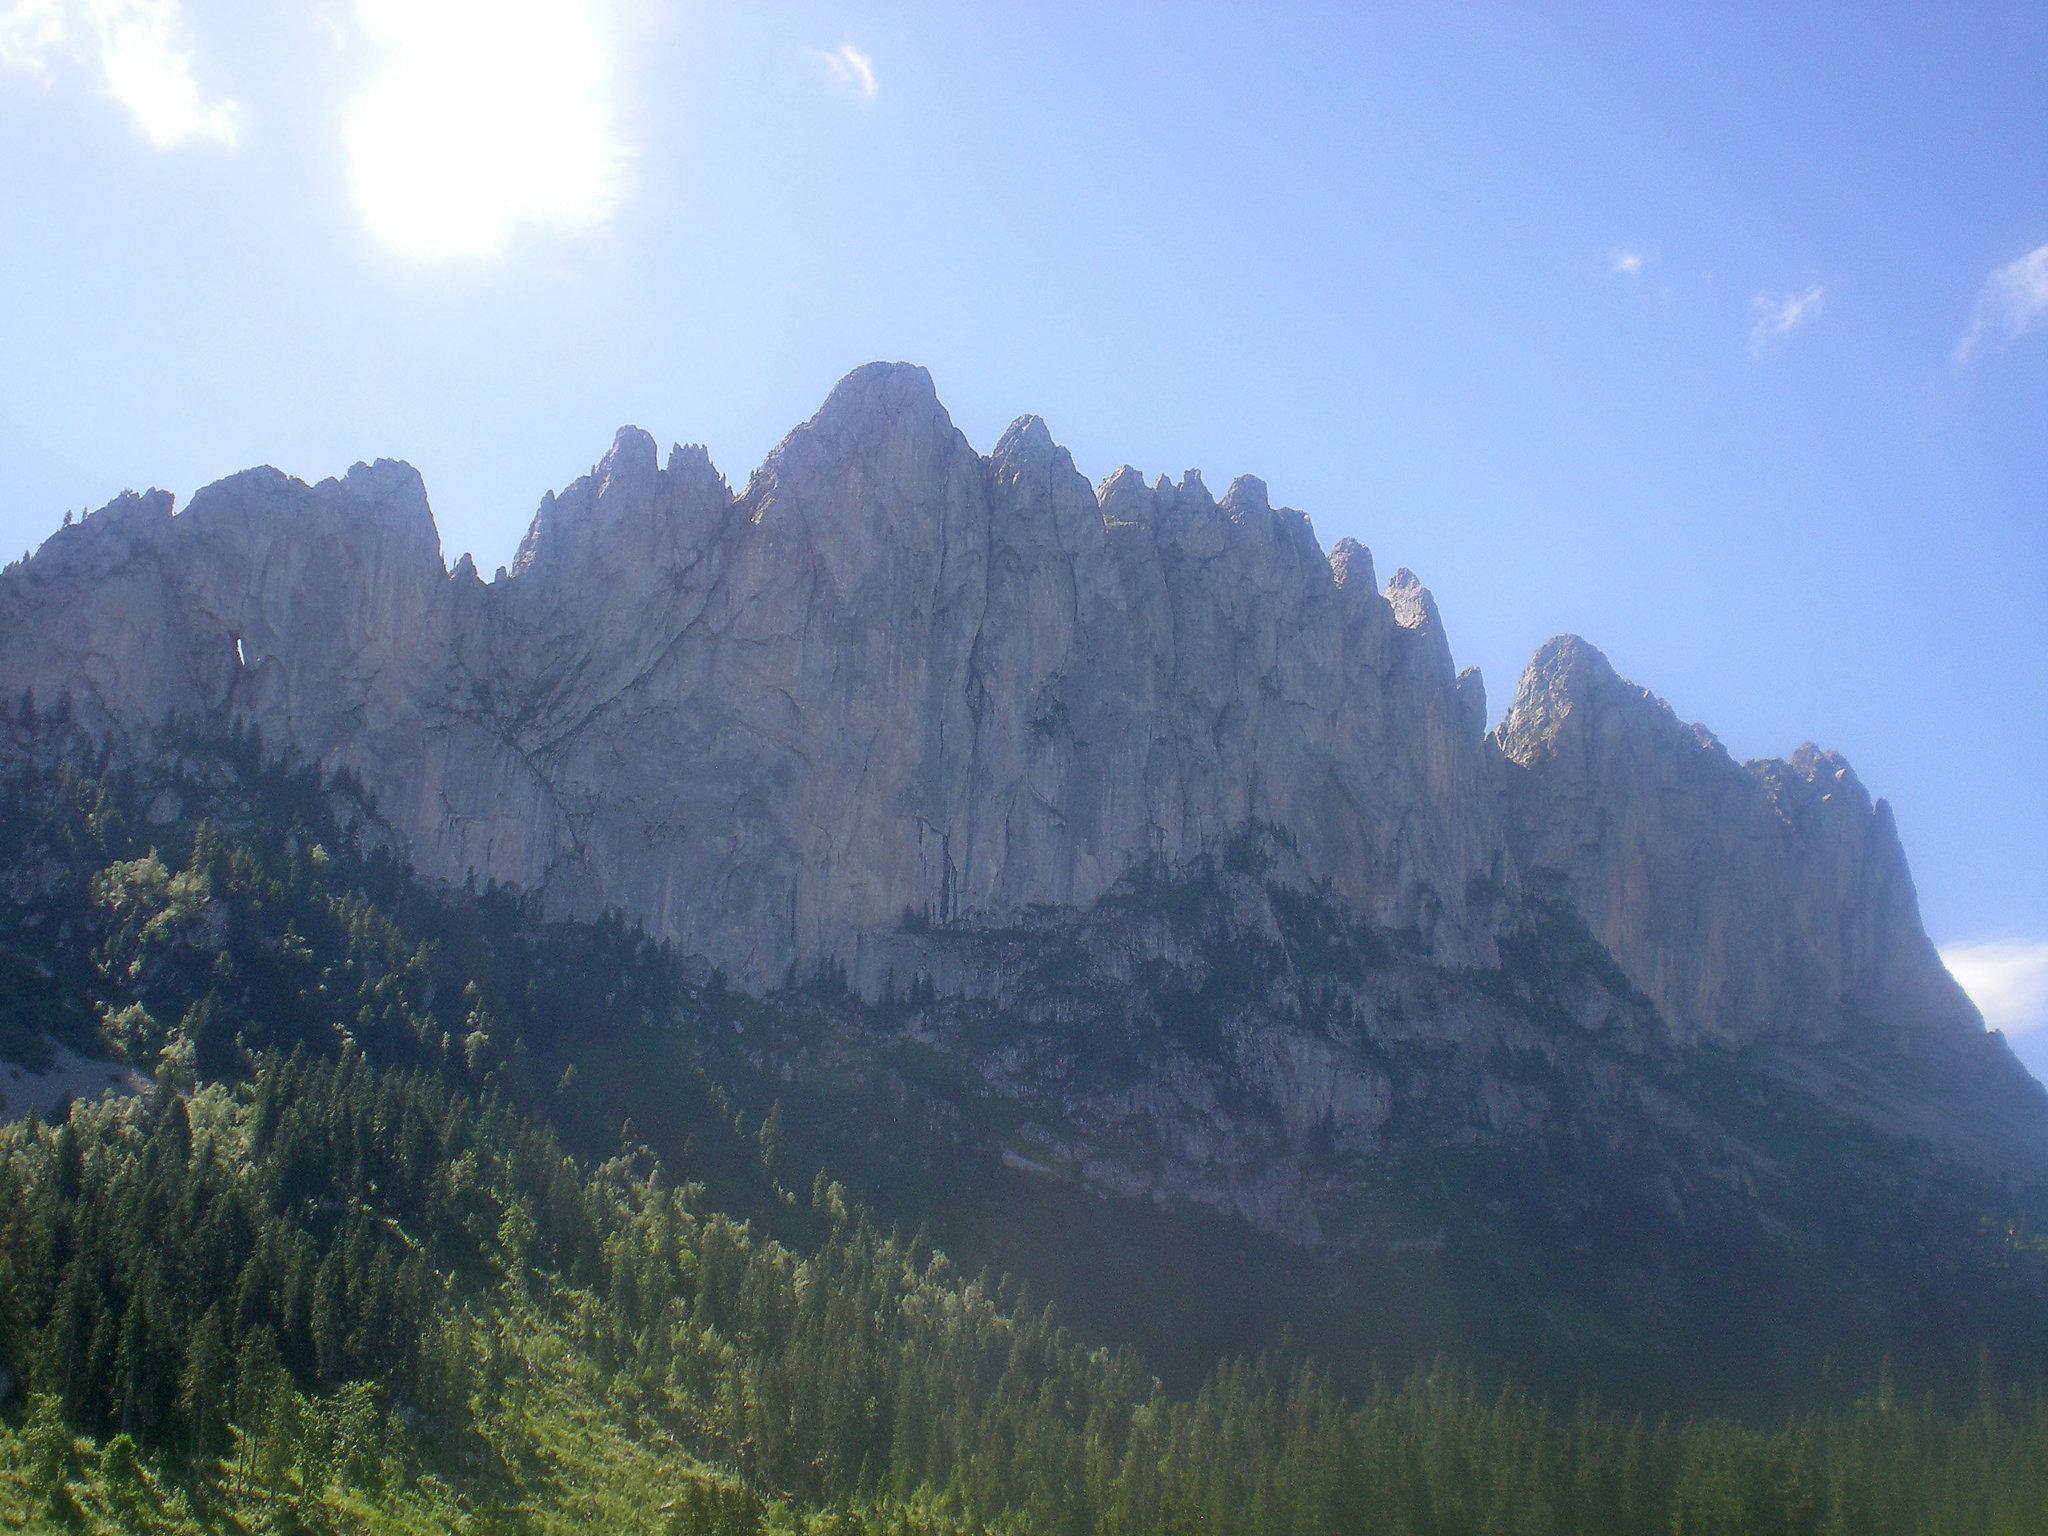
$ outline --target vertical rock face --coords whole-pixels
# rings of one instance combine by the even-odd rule
[[[1544,644],[1491,738],[1482,678],[1456,669],[1438,605],[1406,568],[1380,589],[1368,550],[1347,538],[1325,556],[1308,521],[1244,476],[1216,499],[1193,470],[1172,481],[1123,467],[1093,488],[1038,418],[1019,418],[983,458],[952,425],[921,368],[875,364],[850,374],[735,495],[704,452],[624,427],[593,471],[543,500],[509,570],[484,583],[467,554],[446,570],[418,474],[385,462],[312,485],[260,468],[204,488],[178,517],[163,492],[123,496],[0,575],[0,753],[40,736],[11,711],[20,693],[141,757],[172,714],[201,731],[256,724],[269,747],[356,772],[422,873],[536,890],[557,914],[618,909],[754,990],[833,973],[902,1005],[888,1016],[992,1085],[1028,1161],[1068,1166],[1100,1190],[1214,1205],[1290,1241],[1349,1248],[1408,1228],[1388,1167],[1430,1146],[1540,1167],[1558,1144],[1598,1153],[1551,1202],[1599,1228],[1605,1201],[1735,1218],[1779,1185],[1801,1197],[1758,1223],[1803,1219],[1811,1146],[1775,1138],[1794,1121],[1845,1148],[1836,1186],[1884,1187],[1929,1148],[1977,1171],[2048,1168],[2048,1100],[1980,1021],[1927,942],[1890,812],[1830,753],[1742,765],[1571,636]],[[1697,1069],[1719,1081],[1733,1052],[1744,1108],[1731,1123]],[[1909,1156],[1858,1162],[1866,1134],[1912,1139]]]
[[[1475,679],[1458,680],[1434,602],[1406,571],[1377,594],[1368,553],[1348,542],[1326,559],[1304,515],[1271,506],[1261,481],[1240,478],[1218,502],[1195,473],[1149,485],[1127,468],[1093,491],[1038,419],[1021,418],[984,459],[951,424],[922,368],[877,364],[852,373],[734,497],[700,449],[675,449],[663,466],[647,434],[625,428],[592,474],[543,501],[510,572],[485,585],[467,558],[446,574],[417,476],[385,462],[312,487],[260,469],[207,488],[176,518],[167,496],[123,497],[0,581],[0,663],[11,686],[71,700],[81,723],[118,736],[150,731],[169,714],[253,721],[271,744],[360,772],[426,872],[537,888],[566,911],[617,907],[756,985],[838,962],[860,977],[874,940],[910,924],[1003,924],[1038,906],[1085,907],[1137,868],[1197,865],[1249,830],[1286,849],[1283,878],[1322,886],[1372,924],[1409,931],[1444,962],[1489,964],[1515,894]]]
[[[1787,759],[1737,764],[1703,726],[1682,724],[1664,702],[1618,677],[1597,649],[1565,636],[1539,650],[1496,737],[1504,760],[1511,838],[1531,894],[1558,899],[1579,914],[1629,977],[1680,1034],[1739,1046],[1766,1039],[1828,1042],[1854,1030],[1878,1028],[1921,1041],[1981,1037],[1982,1020],[1942,966],[1921,927],[1915,895],[1888,805],[1872,799],[1842,758],[1805,744]]]
[[[571,915],[617,909],[758,990],[834,971],[865,992],[943,997],[918,1026],[1032,1111],[1047,1153],[1103,1187],[1210,1202],[1298,1242],[1357,1227],[1359,1186],[1325,1166],[1413,1141],[1537,1140],[1574,1127],[1600,1146],[1642,1149],[1641,1105],[1676,1126],[1656,1167],[1740,1182],[1772,1168],[1672,1096],[1696,1043],[1752,1051],[1756,1075],[1994,1169],[2048,1156],[2048,1101],[1994,1041],[1928,945],[1890,815],[1830,753],[1743,765],[1569,636],[1542,648],[1492,738],[1479,674],[1457,672],[1435,600],[1405,568],[1379,588],[1370,552],[1350,539],[1324,554],[1307,520],[1243,476],[1215,499],[1196,472],[1149,482],[1127,465],[1093,488],[1036,417],[1019,418],[984,457],[952,425],[921,368],[876,364],[850,374],[735,495],[704,452],[623,428],[592,473],[543,500],[510,568],[486,584],[467,555],[447,571],[419,477],[385,461],[312,486],[260,468],[203,489],[179,516],[165,493],[127,494],[0,575],[0,701],[22,695],[139,754],[172,714],[204,731],[253,723],[269,747],[359,773],[414,862],[430,877],[511,882]],[[978,1022],[993,1008],[1010,1026],[993,1049]],[[1122,1076],[1084,1068],[1108,1057],[1149,1063]]]
[[[69,694],[84,723],[120,733],[150,728],[174,711],[189,718],[233,714],[260,724],[272,740],[310,757],[337,760],[405,751],[392,735],[436,674],[445,632],[442,604],[445,583],[437,537],[420,477],[408,466],[383,460],[311,487],[268,469],[250,470],[203,489],[179,517],[166,493],[128,494],[55,537],[0,585],[0,649],[6,674],[48,701]]]

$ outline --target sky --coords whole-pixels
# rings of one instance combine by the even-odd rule
[[[1814,741],[1844,752],[1898,814],[1929,930],[1993,1023],[2048,1078],[2048,71],[2048,6],[1507,7],[663,4],[650,0],[0,0],[0,551],[36,546],[64,516],[152,483],[180,494],[258,462],[317,480],[379,455],[409,459],[425,474],[448,555],[507,562],[541,494],[585,472],[623,422],[705,445],[735,484],[855,365],[880,357],[926,364],[959,426],[985,452],[1014,415],[1039,412],[1085,472],[1258,473],[1331,544],[1348,534],[1431,584],[1461,663],[1482,666],[1497,718],[1540,641],[1576,631],[1747,759]]]

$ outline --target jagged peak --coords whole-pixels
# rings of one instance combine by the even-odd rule
[[[143,492],[125,491],[113,503],[109,503],[109,508],[117,505],[134,507],[164,516],[173,515],[175,507],[175,496],[172,492],[153,486]]]
[[[403,460],[381,458],[354,464],[345,473],[310,484],[271,465],[256,465],[210,482],[196,490],[181,513],[174,493],[155,487],[142,492],[129,489],[76,520],[68,519],[41,547],[54,558],[71,549],[88,556],[104,542],[163,535],[174,538],[294,537],[309,517],[332,533],[348,539],[359,529],[371,530],[378,545],[403,550],[403,558],[441,565],[440,537],[419,472]]]
[[[1701,723],[1684,721],[1666,700],[1621,676],[1601,650],[1577,635],[1563,634],[1540,646],[1520,679],[1512,707],[1496,733],[1504,752],[1514,761],[1526,763],[1542,753],[1571,718],[1617,710],[1641,722],[1638,729],[1662,733],[1733,767],[1735,763],[1714,733]]]
[[[713,462],[705,445],[693,442],[672,444],[663,472],[673,480],[690,481],[713,485],[721,490],[730,491],[725,478]]]
[[[380,498],[415,497],[424,505],[426,498],[425,482],[419,471],[407,461],[385,458],[379,458],[367,463],[358,460],[340,480],[350,492],[359,496]]]
[[[1257,514],[1268,514],[1272,512],[1267,485],[1260,477],[1242,473],[1231,481],[1220,504],[1223,510],[1235,517],[1247,517]]]
[[[953,423],[938,397],[928,370],[911,363],[877,361],[858,367],[843,377],[833,388],[806,426],[811,432],[832,433],[863,430],[880,421],[908,418],[939,422],[950,428]]]
[[[1387,584],[1383,595],[1390,611],[1402,652],[1418,659],[1435,679],[1437,685],[1455,693],[1455,665],[1447,632],[1432,594],[1408,568],[1401,566]]]
[[[1329,557],[1316,534],[1312,520],[1306,512],[1286,506],[1275,507],[1269,502],[1266,484],[1256,476],[1239,476],[1232,484],[1222,504],[1227,516],[1240,526],[1262,530],[1269,538],[1291,547],[1308,567],[1328,570]],[[1238,487],[1246,482],[1250,483],[1241,494]]]
[[[74,547],[84,554],[109,543],[168,541],[164,547],[195,541],[206,545],[260,550],[274,540],[287,543],[324,539],[324,558],[376,551],[395,557],[402,566],[432,567],[436,576],[443,574],[439,536],[420,475],[408,462],[378,458],[311,485],[270,465],[257,465],[211,482],[194,492],[183,512],[176,514],[176,498],[165,490],[127,491],[74,526],[89,532],[86,540]],[[66,529],[44,547],[56,552],[70,543]]]
[[[76,519],[67,513],[61,526],[52,532],[33,553],[25,552],[22,561],[9,565],[8,570],[25,569],[47,570],[53,567],[38,562],[54,561],[61,566],[66,549],[81,551],[97,546],[105,537],[116,537],[128,530],[168,523],[174,514],[175,500],[172,493],[153,487],[142,493],[129,488],[99,508],[88,510]]]
[[[544,493],[512,562],[509,573],[515,577],[561,557],[565,546],[581,546],[593,538],[604,539],[621,530],[637,544],[658,536],[660,528],[707,496],[716,501],[728,501],[732,493],[702,444],[671,444],[665,467],[659,461],[656,438],[638,426],[626,425],[618,429],[608,450],[590,472],[561,489]]]
[[[875,360],[849,370],[838,382],[828,396],[827,404],[846,393],[864,391],[879,387],[910,390],[936,400],[936,391],[929,371],[921,365],[903,361]]]
[[[1635,693],[1647,700],[1648,695],[1632,689],[1615,672],[1604,653],[1577,635],[1560,634],[1540,645],[1519,680],[1514,701],[1495,735],[1507,757],[1525,764],[1534,758],[1587,699]]]
[[[1539,676],[1567,681],[1587,681],[1601,684],[1620,681],[1609,660],[1599,648],[1575,634],[1560,634],[1543,643],[1534,654],[1525,673],[1525,678]]]
[[[1096,499],[1105,522],[1112,524],[1142,522],[1149,519],[1154,499],[1158,493],[1146,484],[1143,474],[1126,463],[1103,480],[1096,490]]]
[[[1456,698],[1465,712],[1474,735],[1484,735],[1487,711],[1485,683],[1480,668],[1473,666],[1464,669],[1457,674],[1455,681]]]
[[[1375,592],[1376,582],[1371,551],[1358,540],[1348,536],[1339,540],[1329,553],[1328,560],[1335,583],[1341,589],[1355,589],[1368,593]]]
[[[187,501],[187,515],[212,500],[233,496],[258,495],[277,495],[310,490],[306,482],[269,464],[252,466],[199,487]],[[339,479],[330,479],[326,484],[339,485]]]
[[[991,455],[991,461],[1000,464],[1029,462],[1050,457],[1057,451],[1057,446],[1045,422],[1036,414],[1024,414],[1013,420],[998,441]]]
[[[556,505],[556,495],[552,490],[545,492],[516,551],[508,571],[506,567],[499,567],[497,578],[521,575],[533,565],[542,546]]]
[[[238,516],[236,509],[263,511],[288,509],[317,511],[378,529],[407,543],[415,553],[441,565],[440,540],[422,476],[414,466],[403,460],[380,458],[354,464],[341,476],[325,478],[313,486],[270,465],[252,467],[209,484],[194,493],[183,516],[198,525],[209,525],[219,515]]]
[[[1392,608],[1396,623],[1405,630],[1441,629],[1441,622],[1433,596],[1412,571],[1404,566],[1399,568],[1387,584],[1384,594]]]
[[[1809,741],[1801,743],[1787,759],[1763,759],[1744,764],[1748,771],[1764,780],[1783,805],[1789,796],[1798,801],[1842,804],[1867,815],[1875,809],[1871,796],[1845,757]]]
[[[422,549],[431,549],[434,563],[439,566],[442,557],[439,531],[433,516],[424,481],[418,470],[407,461],[380,458],[368,464],[358,462],[342,477],[341,489],[347,496],[370,507],[381,522]],[[323,491],[333,484],[330,480],[317,489]]]
[[[82,522],[104,521],[120,522],[138,518],[167,519],[174,515],[175,499],[173,494],[155,487],[143,492],[126,490],[103,506],[86,514]]]
[[[1817,781],[1824,779],[1839,783],[1859,783],[1854,770],[1845,757],[1833,750],[1821,748],[1812,741],[1805,741],[1795,749],[1788,761],[1791,768],[1807,779]]]
[[[1525,700],[1550,700],[1568,708],[1577,701],[1597,697],[1639,706],[1692,738],[1700,746],[1726,756],[1725,749],[1712,731],[1702,724],[1682,720],[1667,701],[1619,674],[1601,649],[1575,634],[1562,634],[1544,643],[1535,653],[1518,686],[1515,710],[1523,709]]]
[[[1158,474],[1148,488],[1150,497],[1162,512],[1173,511],[1201,514],[1215,510],[1217,504],[1205,484],[1200,470],[1191,468],[1184,471],[1180,481],[1176,482],[1164,473]],[[1113,483],[1128,472],[1138,487],[1143,485],[1142,476],[1125,466],[1110,478]],[[1127,494],[1119,484],[1118,492]],[[1110,482],[1105,482],[1104,489],[1108,489]]]
[[[1182,479],[1175,488],[1177,497],[1183,501],[1190,501],[1198,505],[1214,506],[1214,501],[1207,488],[1200,470],[1195,468],[1184,469]]]
[[[937,455],[976,456],[936,396],[928,371],[913,364],[874,362],[853,371],[839,381],[814,415],[785,436],[750,477],[742,498],[749,506],[749,518],[757,524],[782,502],[786,486],[851,468],[859,456],[880,454],[873,464],[885,477],[909,469]]]
[[[619,428],[607,453],[595,468],[596,492],[601,497],[619,490],[633,491],[652,486],[658,473],[659,461],[658,447],[652,435],[637,426],[627,425]]]

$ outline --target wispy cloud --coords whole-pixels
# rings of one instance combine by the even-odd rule
[[[1640,253],[1622,248],[1615,248],[1609,252],[1610,270],[1615,274],[1632,278],[1637,277],[1643,272],[1644,258]]]
[[[374,75],[345,107],[344,136],[356,201],[374,235],[402,254],[423,259],[492,257],[502,254],[523,228],[585,233],[609,221],[622,201],[628,152],[616,122],[618,43],[609,8],[597,0],[356,0],[356,20],[380,57]]]
[[[813,56],[822,62],[835,82],[864,101],[873,101],[878,93],[878,84],[871,55],[848,40],[832,50],[811,49]]]
[[[0,66],[27,70],[37,74],[46,73],[50,59],[66,41],[69,31],[64,0],[10,0],[0,6]]]
[[[2043,245],[1992,271],[1980,291],[1970,326],[1955,348],[1954,361],[1958,368],[1968,363],[1988,335],[2009,342],[2015,340],[2048,316],[2048,244]]]
[[[1755,317],[1750,336],[1751,357],[1760,357],[1772,350],[1788,335],[1808,324],[1820,314],[1824,301],[1824,289],[1816,283],[1800,293],[1787,295],[1758,294],[1752,301],[1752,310]]]
[[[232,146],[239,133],[240,107],[231,98],[207,95],[197,80],[181,0],[14,0],[0,8],[0,64],[46,76],[54,60],[65,57],[83,58],[96,66],[109,92],[129,112],[144,136],[161,149],[196,141]]]
[[[2013,1036],[2048,1027],[2048,940],[1998,940],[1957,943],[1941,947],[1940,956],[1952,975],[1976,1003],[1989,1025]]]
[[[89,9],[98,40],[101,67],[110,91],[127,107],[147,138],[164,149],[194,139],[232,145],[238,136],[240,108],[226,97],[208,99],[195,78],[191,53],[184,40],[184,18],[179,0],[90,0]]]

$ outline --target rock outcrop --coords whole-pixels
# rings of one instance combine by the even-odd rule
[[[1704,726],[1682,723],[1666,703],[1618,677],[1597,649],[1569,635],[1546,643],[1534,660],[1496,737],[1506,765],[1512,843],[1531,894],[1558,899],[1579,915],[1632,981],[1683,1036],[1739,1047],[1773,1039],[1825,1043],[1872,1029],[1919,1040],[1964,1041],[1983,1034],[1978,1013],[1943,968],[1921,926],[1915,894],[1888,805],[1872,799],[1844,760],[1807,743],[1787,759],[1737,764]]]
[[[1406,569],[1377,590],[1370,553],[1349,539],[1325,556],[1304,514],[1271,506],[1264,483],[1244,476],[1216,500],[1196,473],[1150,482],[1126,466],[1092,489],[1041,421],[1022,417],[984,458],[952,425],[922,368],[876,363],[849,375],[736,495],[696,446],[659,458],[652,437],[627,427],[592,473],[543,501],[510,569],[485,584],[467,556],[447,571],[418,475],[382,460],[313,486],[259,468],[205,488],[175,517],[167,494],[124,495],[0,577],[0,681],[119,741],[142,742],[169,719],[253,723],[270,745],[359,773],[421,870],[444,880],[509,881],[574,914],[617,908],[747,985],[769,988],[832,969],[870,993],[902,979],[945,934],[995,931],[1090,907],[1139,872],[1195,870],[1253,838],[1275,881],[1323,899],[1437,967],[1485,969],[1550,906],[1577,913],[1680,1042],[1834,1041],[1868,1028],[1924,1040],[1981,1040],[1983,1026],[1927,945],[1890,816],[1834,757],[1805,747],[1788,762],[1740,765],[1569,638],[1542,650],[1494,738],[1477,673],[1458,674],[1436,602]]]
[[[1020,419],[985,459],[956,431],[921,368],[877,364],[852,373],[734,497],[700,449],[676,449],[661,466],[651,437],[627,428],[592,474],[544,501],[509,573],[485,585],[467,560],[445,574],[418,477],[383,462],[311,488],[264,469],[208,487],[176,518],[162,492],[123,500],[62,532],[0,585],[0,665],[13,686],[72,703],[88,727],[130,737],[165,720],[233,714],[260,727],[267,742],[362,774],[423,870],[443,878],[511,881],[578,913],[616,906],[750,984],[775,984],[832,963],[862,974],[865,947],[903,924],[1003,923],[1036,906],[1086,906],[1137,864],[1188,865],[1250,825],[1284,832],[1302,868],[1376,923],[1415,931],[1446,961],[1488,962],[1513,891],[1481,720],[1460,690],[1434,603],[1406,571],[1380,596],[1366,552],[1352,544],[1326,559],[1302,513],[1270,507],[1264,485],[1247,476],[1216,502],[1192,471],[1176,485],[1121,470],[1094,492],[1037,418]]]

